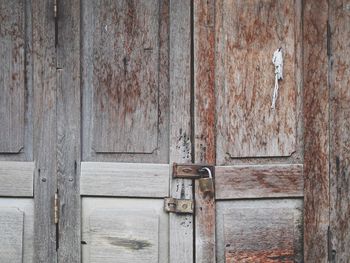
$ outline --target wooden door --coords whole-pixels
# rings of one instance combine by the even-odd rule
[[[58,77],[57,98],[57,139],[58,191],[60,203],[58,262],[82,262],[86,263],[119,262],[193,262],[193,216],[169,214],[164,211],[164,197],[171,197],[192,199],[192,181],[171,179],[172,162],[191,163],[191,2],[187,1],[152,0],[148,1],[104,0],[65,1],[61,0],[58,7],[57,30]]]
[[[33,30],[34,25],[38,25],[38,18],[42,24],[47,18],[42,11],[43,5],[37,8],[38,2],[15,0],[11,1],[1,0],[0,5],[0,127],[0,262],[6,263],[39,262],[50,262],[41,260],[42,257],[55,259],[55,231],[55,227],[51,215],[51,198],[50,193],[55,180],[50,179],[53,173],[54,150],[51,143],[53,139],[52,126],[54,118],[52,101],[48,103],[53,96],[51,87],[52,81],[48,77],[52,66],[47,66],[45,73],[40,70],[52,61],[52,50],[46,41],[50,35],[42,35],[43,27]],[[33,64],[40,61],[37,65],[41,65],[34,70]],[[53,24],[47,23],[45,31]],[[45,57],[41,56],[45,49]],[[34,205],[34,196],[36,200],[36,205]],[[37,51],[35,56],[33,50]],[[41,81],[45,79],[45,84]],[[36,48],[40,45],[41,49]]]
[[[259,1],[216,0],[218,1],[194,1],[194,77],[195,99],[195,161],[199,163],[207,162],[215,165],[215,200],[201,191],[196,181],[196,262],[221,263],[246,262],[303,262],[303,139],[302,90],[302,5],[301,1]],[[284,63],[283,80],[278,82],[280,86],[276,108],[272,110],[271,105],[275,79],[275,74],[272,59],[275,50],[282,48]]]

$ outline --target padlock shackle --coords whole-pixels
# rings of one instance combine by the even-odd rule
[[[208,174],[210,179],[213,179],[211,170],[207,167],[204,167],[200,169],[199,172],[202,172],[207,171]]]

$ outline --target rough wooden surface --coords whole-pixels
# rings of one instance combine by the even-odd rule
[[[0,237],[1,235],[0,244],[0,261],[3,263],[23,263],[23,241],[24,219],[24,213],[16,208],[0,208]]]
[[[296,66],[300,33],[300,20],[298,19],[301,15],[295,7],[300,2],[291,0],[269,1],[252,1],[218,0],[216,7],[216,51],[217,61],[216,66],[217,108],[218,115],[217,124],[218,128],[217,139],[217,158],[220,163],[227,159],[238,157],[254,157],[289,156],[296,151],[296,103],[298,82]],[[275,111],[271,109],[271,104],[275,77],[272,56],[275,50],[282,47],[284,63],[283,80],[279,82],[280,87]]]
[[[168,126],[169,82],[168,78],[169,64],[168,52],[169,42],[169,15],[168,0],[139,2],[119,1],[106,0],[101,2],[91,1],[85,1],[81,2],[82,26],[81,31],[82,57],[83,131],[83,160],[90,161],[160,162],[164,163],[168,162],[169,139]]]
[[[34,73],[33,78],[34,86],[34,146],[35,173],[34,182],[35,212],[34,245],[34,262],[39,263],[57,263],[56,240],[56,227],[54,223],[52,204],[57,187],[56,164],[56,79],[55,26],[52,11],[53,10],[52,1],[40,0],[32,0],[33,20],[33,53]]]
[[[194,151],[194,163],[201,163],[216,164],[215,151],[215,96],[214,92],[215,68],[215,42],[214,35],[215,1],[211,0],[207,1],[201,0],[195,0],[193,3],[193,25],[194,73]],[[195,182],[195,200],[196,204],[195,209],[196,224],[195,233],[195,258],[196,262],[207,263],[215,263],[216,259],[215,252],[215,200],[214,196],[204,194],[199,187],[199,183],[197,179]]]
[[[235,166],[215,166],[215,187],[216,199],[230,199],[253,198],[265,198],[288,197],[303,197],[303,165],[290,165],[253,165],[243,166],[239,165]]]
[[[93,100],[93,149],[97,152],[127,152],[150,153],[154,151],[157,146],[158,110],[158,97],[159,81],[157,72],[159,68],[159,2],[155,0],[131,2],[125,1],[110,1],[106,0],[101,2],[91,1],[94,22],[93,27],[89,29],[91,34],[83,36],[93,40],[91,57],[93,66],[92,76],[94,93]]]
[[[25,67],[26,15],[26,3],[20,0],[8,1],[0,0],[0,59],[1,63],[0,76],[0,121],[1,125],[0,130],[0,153],[17,153],[21,151],[24,146],[24,123],[25,111],[24,107],[25,95]]]
[[[82,162],[81,167],[81,182],[80,191],[81,195],[104,196],[148,197],[159,198],[166,197],[169,193],[169,165],[165,164],[151,164],[129,163],[118,163],[96,162]]]
[[[303,16],[304,34],[303,38],[304,52],[304,121],[305,128],[304,137],[305,142],[304,165],[304,223],[305,262],[327,262],[328,258],[327,237],[327,232],[329,224],[329,113],[329,93],[327,75],[328,77],[327,35],[328,1],[305,0],[303,8]]]
[[[33,197],[33,182],[34,166],[35,166],[33,162],[0,162],[0,196],[6,196],[29,197]]]
[[[83,257],[82,262],[86,263],[121,262],[119,263],[138,262],[166,263],[169,262],[169,218],[163,209],[163,199],[158,199],[122,198],[117,200],[112,198],[102,198],[84,197],[82,201],[83,207],[82,214],[83,221],[82,225],[83,251]]]
[[[169,154],[170,158],[170,165],[174,162],[183,163],[191,163],[192,159],[192,141],[191,118],[191,0],[185,0],[179,1],[175,0],[170,0],[170,57],[169,64],[170,98],[170,150]],[[169,246],[170,248],[169,263],[185,263],[193,261],[193,237],[194,219],[192,215],[183,215],[169,214]],[[171,179],[170,188],[170,196],[178,198],[193,199],[192,180],[178,179]]]
[[[331,209],[330,218],[331,242],[332,248],[330,259],[334,262],[350,262],[350,256],[350,175],[350,87],[350,60],[349,53],[350,31],[350,1],[336,0],[338,1],[330,1],[330,15],[329,19],[330,23],[330,33],[331,37],[329,53],[331,57],[330,80],[330,158],[330,205]]]
[[[236,262],[303,262],[302,235],[303,222],[302,221],[302,200],[284,199],[277,199],[273,200],[249,200],[217,201],[217,263]]]
[[[81,150],[80,141],[81,127],[80,129],[81,118],[80,99],[81,97],[80,76],[80,1],[76,0],[72,1],[59,0],[57,32],[57,136],[57,149],[56,153],[57,173],[57,184],[60,203],[59,211],[60,217],[58,228],[59,228],[58,251],[58,262],[62,262],[81,263],[81,245],[80,241],[81,223],[80,225],[81,209],[79,188],[80,166]]]
[[[24,198],[0,198],[0,217],[4,216],[6,217],[7,212],[16,210],[20,213],[23,213],[24,218],[23,219],[23,238],[22,236],[23,244],[21,252],[22,254],[22,259],[21,263],[35,263],[33,255],[34,253],[34,229],[33,231],[34,225],[34,200],[31,198]],[[0,249],[10,245],[4,236],[7,236],[1,234],[0,243],[4,242],[5,243],[0,245]],[[17,250],[17,248],[10,248],[13,250]],[[14,219],[13,222],[17,222],[17,219]],[[9,262],[12,263],[12,261]]]

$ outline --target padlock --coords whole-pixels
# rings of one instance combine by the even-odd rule
[[[201,169],[200,172],[207,171],[209,176],[210,177],[204,178],[199,179],[199,186],[201,191],[206,195],[208,194],[212,196],[214,193],[214,188],[213,179],[211,171],[208,167],[205,167]]]

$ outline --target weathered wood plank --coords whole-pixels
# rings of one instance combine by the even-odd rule
[[[81,182],[80,191],[81,195],[106,196],[152,197],[157,198],[161,198],[167,196],[169,193],[169,164],[152,164],[130,163],[118,163],[96,162],[81,162]]]
[[[335,1],[330,1],[330,15],[329,19],[330,23],[330,34],[331,38],[329,50],[329,54],[331,57],[330,80],[330,165],[330,222],[332,253],[329,257],[332,262],[350,262],[350,201],[350,171],[349,167],[350,163],[350,87],[350,54],[349,50],[350,34],[350,5],[349,1],[339,0]]]
[[[110,198],[104,198],[84,197],[82,201],[82,221],[83,255],[82,262],[86,263],[119,262],[138,262],[169,263],[169,218],[168,214],[164,212],[163,205],[164,201],[160,199],[122,198],[118,199]]]
[[[25,28],[26,22],[26,5],[24,1],[18,0],[10,1],[0,0],[0,59],[1,63],[0,76],[0,153],[18,153],[24,148],[24,121],[25,111],[24,106],[25,96],[25,50],[26,32]]]
[[[216,164],[216,159],[215,154],[216,150],[215,145],[215,96],[214,92],[215,82],[215,36],[214,32],[215,10],[215,1],[194,0],[193,3],[193,22],[194,78],[194,146],[195,155],[194,158],[195,163],[201,163]],[[196,219],[195,258],[196,262],[207,263],[216,263],[215,248],[216,244],[215,233],[215,200],[214,196],[206,195],[200,190],[198,179],[195,182],[195,196],[196,206],[195,213]]]
[[[303,262],[303,236],[302,232],[303,226],[303,220],[302,211],[303,201],[300,199],[284,199],[264,200],[261,199],[257,200],[253,200],[217,201],[217,263],[236,262]]]
[[[32,0],[33,20],[33,65],[34,109],[33,114],[34,118],[34,140],[33,144],[35,165],[34,186],[35,210],[34,243],[34,262],[39,263],[57,263],[56,238],[56,225],[54,224],[52,204],[57,187],[56,166],[56,64],[55,35],[55,25],[53,17],[53,1],[39,0]]]
[[[35,166],[33,162],[0,162],[0,196],[33,197],[33,186],[34,170]]]
[[[0,261],[3,263],[23,263],[23,240],[24,220],[24,216],[23,212],[16,208],[0,208]]]
[[[83,136],[83,160],[88,161],[108,161],[168,163],[169,133],[168,109],[169,101],[169,56],[168,52],[169,44],[169,15],[168,0],[130,3],[124,0],[116,1],[105,0],[101,2],[87,1],[82,1],[82,26],[81,30],[82,54]]]
[[[296,150],[296,113],[298,85],[297,58],[300,54],[300,20],[301,12],[296,7],[300,1],[289,0],[269,1],[263,0],[253,1],[219,0],[216,6],[216,60],[217,114],[217,159],[219,163],[238,157],[252,157],[291,156]],[[284,63],[283,80],[279,82],[280,87],[277,101],[276,109],[271,109],[271,104],[275,78],[274,67],[272,63],[272,56],[275,50],[282,47]]]
[[[59,0],[57,32],[57,67],[59,70],[57,72],[57,152],[56,156],[57,168],[57,184],[60,204],[59,213],[61,215],[58,226],[59,230],[59,237],[58,262],[62,262],[81,263],[81,212],[80,193],[79,186],[81,152],[80,139],[81,129],[80,125],[81,121],[80,97],[81,99],[80,74],[80,1],[76,0]]]
[[[11,211],[15,210],[23,213],[24,217],[23,224],[23,250],[22,248],[23,254],[23,258],[21,263],[35,263],[33,255],[34,251],[33,246],[34,248],[34,232],[33,227],[34,229],[34,200],[31,198],[0,198],[0,217],[2,216],[1,214],[3,210],[6,217],[6,211]],[[0,249],[5,247],[9,245],[6,239],[1,234],[0,243],[4,242],[5,244],[4,246],[0,245]],[[11,249],[15,250],[18,248],[13,248]]]
[[[304,136],[305,145],[304,160],[304,223],[305,262],[327,262],[328,258],[327,239],[327,232],[329,224],[329,106],[328,71],[327,38],[328,1],[324,0],[305,0],[303,7],[303,16],[304,34],[303,38],[304,52],[304,123],[305,127]]]
[[[225,166],[215,166],[215,187],[216,199],[233,199],[254,198],[299,197],[303,197],[304,180],[303,177],[303,165],[291,165],[288,164],[284,165],[247,165]]]
[[[170,90],[170,150],[169,154],[170,158],[170,165],[174,162],[183,163],[191,163],[192,159],[192,141],[191,120],[191,0],[186,0],[180,1],[174,0],[170,0],[170,58],[169,62]],[[192,215],[183,215],[169,214],[169,246],[170,248],[169,263],[185,263],[193,261],[193,232],[194,220]],[[178,179],[171,179],[170,188],[170,196],[176,198],[193,199],[192,180]]]

